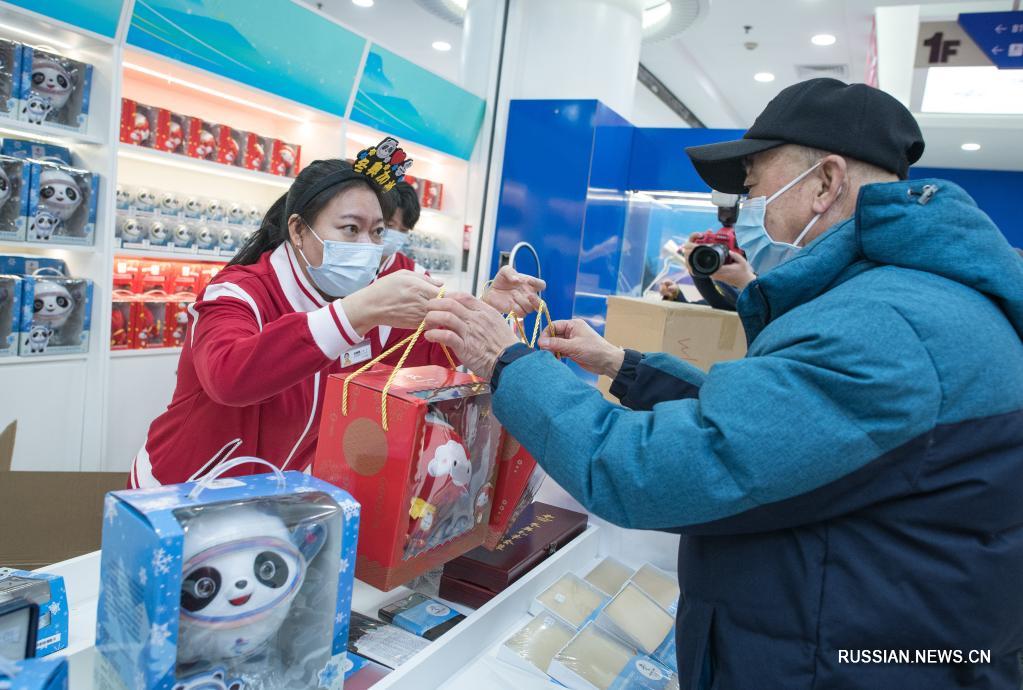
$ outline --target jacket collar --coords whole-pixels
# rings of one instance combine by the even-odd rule
[[[325,306],[327,303],[309,281],[302,270],[300,260],[296,255],[289,242],[284,242],[271,253],[270,263],[284,294],[293,310],[297,312],[308,312]]]

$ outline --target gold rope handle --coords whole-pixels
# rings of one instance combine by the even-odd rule
[[[408,336],[358,369],[347,376],[344,380],[342,394],[342,416],[348,416],[348,398],[349,384],[353,379],[396,351],[404,345],[405,350],[389,376],[381,395],[381,411],[382,427],[384,431],[388,431],[387,406],[387,395],[397,374],[404,364],[420,336],[425,328],[425,318],[419,325],[414,333]],[[452,369],[456,369],[457,367],[448,349],[442,344],[442,348]],[[436,298],[442,298],[446,288],[441,287]]]
[[[527,340],[523,326],[519,316],[513,311],[508,313],[507,320],[515,325],[517,331],[521,342],[534,349],[539,337],[541,325],[541,317],[545,317],[547,321],[547,325],[545,329],[548,335],[554,337],[557,335],[553,325],[553,321],[545,301],[541,299],[537,309],[532,338]]]

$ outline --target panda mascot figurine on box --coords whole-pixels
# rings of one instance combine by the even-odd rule
[[[224,509],[202,509],[184,525],[183,564],[177,656],[179,666],[225,667],[229,670],[251,657],[273,653],[278,632],[290,612],[294,600],[304,583],[309,565],[326,542],[327,532],[321,524],[304,524],[290,530],[281,518],[250,506],[242,505]]]
[[[178,682],[173,685],[172,690],[244,690],[244,683],[236,679],[228,679],[225,671],[219,668],[212,671],[200,674],[182,682]]]
[[[73,216],[83,201],[83,194],[74,176],[58,168],[45,167],[41,170],[39,184],[39,204],[33,220],[33,228],[38,239],[50,239],[53,234],[61,234],[66,222]]]
[[[27,341],[30,353],[37,354],[45,352],[54,333],[64,326],[75,307],[75,300],[65,286],[55,281],[41,280],[36,283],[33,296],[33,308],[32,325],[27,336]]]

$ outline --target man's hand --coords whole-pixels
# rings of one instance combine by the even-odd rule
[[[592,329],[586,322],[580,319],[553,322],[556,337],[545,335],[539,339],[539,345],[542,349],[569,357],[587,371],[612,378],[616,378],[624,360],[624,350],[609,343]]]
[[[485,379],[490,379],[498,357],[505,349],[519,341],[508,325],[504,317],[492,307],[466,293],[453,293],[442,298],[430,300],[427,307],[425,338],[429,341],[445,345],[455,353],[461,362],[477,375]]]
[[[491,285],[484,295],[484,301],[499,312],[508,313],[513,311],[520,317],[539,309],[540,299],[538,293],[545,289],[546,283],[541,279],[519,273],[510,266],[505,266],[500,269]]]

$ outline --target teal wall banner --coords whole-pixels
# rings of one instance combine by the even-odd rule
[[[343,117],[353,89],[366,40],[358,35],[288,0],[137,0],[127,40],[130,44],[289,99]]]
[[[9,4],[16,5],[40,14],[109,38],[115,38],[123,6],[123,0],[7,0]]]
[[[484,100],[430,72],[374,44],[369,53],[351,116],[352,120],[397,137],[421,144],[466,160],[470,158],[481,126],[485,108]]]

